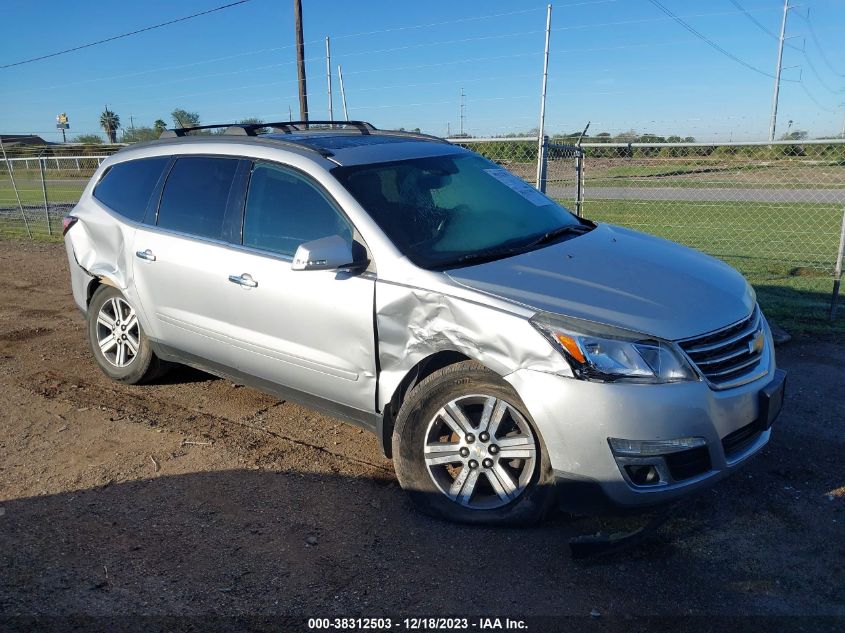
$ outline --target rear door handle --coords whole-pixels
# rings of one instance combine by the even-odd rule
[[[150,249],[147,249],[143,251],[136,251],[136,256],[139,258],[150,261],[155,261],[156,257]]]
[[[258,286],[258,283],[254,280],[250,274],[245,273],[240,275],[229,275],[228,280],[233,283],[246,287],[250,288],[254,288]]]

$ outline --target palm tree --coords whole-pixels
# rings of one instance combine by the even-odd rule
[[[109,139],[109,142],[113,144],[117,142],[117,131],[120,127],[120,119],[118,115],[106,107],[100,117],[100,125],[105,132]]]
[[[167,124],[162,119],[157,119],[153,124],[154,129],[159,135],[167,128]]]

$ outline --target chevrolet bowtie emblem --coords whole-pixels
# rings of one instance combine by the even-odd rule
[[[748,343],[748,349],[751,354],[761,353],[763,349],[764,345],[765,338],[763,333],[760,329],[753,335],[752,339]]]

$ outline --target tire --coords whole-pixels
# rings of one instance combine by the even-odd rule
[[[89,345],[93,356],[102,371],[111,379],[128,384],[140,384],[152,381],[160,376],[169,368],[168,364],[160,360],[153,352],[149,341],[142,329],[132,306],[119,290],[111,286],[101,285],[95,292],[89,304],[87,314],[88,325],[87,329]],[[110,327],[113,332],[109,338]]]
[[[457,522],[484,525],[528,525],[541,521],[554,502],[554,477],[542,439],[516,391],[497,375],[475,361],[466,361],[445,367],[427,377],[409,393],[398,414],[392,440],[395,470],[400,483],[418,509],[427,514]],[[486,425],[485,421],[501,420],[496,424]]]

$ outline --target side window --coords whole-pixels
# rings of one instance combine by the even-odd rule
[[[338,235],[350,241],[352,237],[352,230],[348,223],[318,188],[305,178],[291,171],[269,164],[256,164],[252,172],[244,217],[242,244],[292,256],[301,243],[332,235]]]
[[[158,226],[202,237],[221,239],[224,218],[235,173],[239,160],[234,158],[194,157],[185,157],[177,160],[169,174],[163,191],[158,213]]]
[[[113,165],[106,173],[94,189],[93,196],[111,209],[131,220],[138,222],[142,220],[151,195],[170,158],[165,156],[152,158],[133,160]]]

